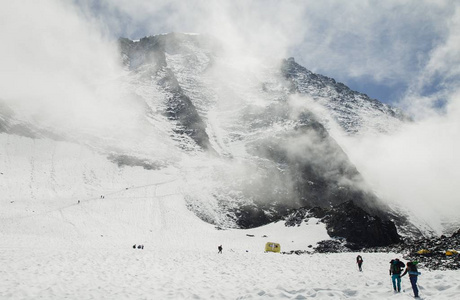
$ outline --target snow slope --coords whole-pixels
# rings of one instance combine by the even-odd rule
[[[217,231],[215,226],[204,222],[187,208],[185,197],[188,193],[188,184],[179,171],[173,167],[156,170],[146,170],[140,167],[119,167],[104,157],[80,145],[46,140],[36,140],[2,134],[4,148],[1,167],[2,173],[0,182],[3,193],[0,199],[3,209],[0,214],[2,229],[1,233],[4,237],[13,236],[13,241],[19,236],[25,237],[18,240],[28,244],[36,238],[38,246],[42,237],[57,239],[59,244],[71,246],[76,244],[118,247],[133,243],[155,243],[159,247],[174,248],[186,245],[201,245],[214,248],[217,243],[225,243],[226,239],[233,240],[232,230]],[[285,250],[305,248],[309,245],[328,238],[324,225],[312,221],[311,225],[293,229],[286,228],[282,223],[266,225],[265,229],[273,233],[270,237],[289,246]],[[244,244],[235,243],[235,250],[256,250],[264,243],[261,236],[265,234],[263,229],[259,228],[246,231],[257,236]],[[300,241],[291,241],[303,230],[315,234]],[[195,240],[196,236],[205,236],[207,241]]]
[[[90,249],[54,249],[2,248],[0,278],[2,282],[0,289],[0,298],[5,299],[412,299],[413,296],[407,276],[403,278],[402,286],[403,290],[399,295],[393,293],[388,272],[388,261],[395,255],[389,254],[364,254],[363,272],[358,272],[354,263],[355,253],[327,255],[304,255],[298,256],[258,253],[241,253],[225,251],[222,255],[203,249],[159,251],[147,247],[143,250],[94,248]],[[422,299],[456,299],[460,292],[458,272],[426,272],[419,277],[419,288]]]
[[[174,166],[157,170],[146,170],[140,167],[119,167],[104,156],[81,145],[45,140],[37,140],[1,134],[2,147],[0,163],[1,210],[0,215],[0,299],[309,299],[410,299],[412,295],[407,278],[403,280],[403,293],[393,294],[388,273],[388,261],[399,254],[362,254],[365,260],[363,273],[358,272],[354,262],[357,253],[288,255],[264,253],[265,242],[279,242],[283,251],[311,249],[318,241],[328,238],[324,225],[313,219],[299,227],[286,227],[280,222],[248,230],[221,230],[210,224],[204,222],[186,207],[186,196],[189,188],[182,175]],[[460,295],[460,272],[426,271],[421,269],[420,286],[422,299],[454,299]],[[133,249],[132,244],[144,244],[144,249]],[[223,245],[223,254],[217,254],[217,245]]]

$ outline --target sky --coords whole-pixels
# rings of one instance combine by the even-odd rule
[[[443,85],[458,79],[458,70],[450,70],[451,65],[459,63],[457,43],[460,2],[445,0],[435,0],[375,1],[371,0],[349,1],[326,0],[322,1],[307,0],[301,1],[177,1],[117,0],[111,1],[75,0],[75,4],[89,18],[98,21],[107,35],[114,37],[122,36],[134,39],[166,32],[193,32],[212,35],[226,40],[235,46],[254,50],[257,54],[279,57],[293,57],[307,69],[333,78],[355,89],[383,102],[404,106],[401,102],[409,95],[420,95],[431,98],[429,105],[438,106],[446,101],[441,91],[447,88]]]
[[[131,109],[132,99],[118,95],[115,87],[107,86],[102,92],[98,87],[120,76],[115,43],[120,36],[137,39],[150,35],[171,32],[191,32],[211,35],[223,41],[228,49],[240,53],[278,58],[294,57],[296,61],[311,71],[331,77],[371,97],[401,108],[416,120],[393,135],[340,141],[347,153],[376,191],[390,198],[427,211],[438,210],[441,202],[445,214],[452,212],[452,206],[460,209],[455,187],[460,176],[460,144],[460,2],[445,0],[371,0],[349,1],[327,0],[284,1],[264,0],[243,1],[115,0],[20,0],[2,2],[0,12],[0,35],[3,41],[0,51],[0,100],[7,100],[11,106],[23,106],[23,113],[38,116],[37,111],[49,112],[41,115],[46,122],[55,121],[66,126],[81,127],[84,119],[89,125],[102,121],[101,127],[108,128],[128,124],[135,119],[136,111]],[[113,109],[106,115],[109,104]]]

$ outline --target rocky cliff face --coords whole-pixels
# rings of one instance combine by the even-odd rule
[[[364,132],[386,133],[395,131],[400,123],[410,121],[410,118],[399,110],[371,98],[366,95],[352,90],[343,84],[325,76],[313,73],[295,62],[294,57],[284,60],[281,68],[283,76],[289,81],[291,92],[298,93],[302,95],[308,95],[321,105],[325,107],[332,117],[344,130],[350,134],[360,134]]]
[[[336,244],[341,245],[342,243],[338,241],[335,243],[323,243],[317,251],[322,252],[336,252],[335,249],[342,249],[357,250],[368,247],[372,247],[383,246],[400,243],[402,239],[397,232],[396,226],[392,221],[384,220],[377,216],[368,213],[359,207],[352,201],[348,201],[330,208],[315,207],[311,209],[302,208],[295,211],[288,215],[285,222],[286,226],[297,226],[313,217],[319,219],[326,224],[327,231],[330,236],[339,240],[344,240],[343,247],[336,247]]]
[[[387,219],[384,206],[372,192],[367,189],[364,180],[338,144],[328,133],[328,125],[323,116],[319,116],[306,107],[293,107],[290,102],[291,96],[307,97],[323,107],[342,128],[350,134],[358,134],[361,130],[389,131],[405,119],[404,115],[388,106],[350,89],[334,80],[311,72],[296,63],[292,58],[274,63],[271,67],[261,66],[255,71],[247,66],[251,73],[241,72],[241,61],[237,62],[226,60],[218,43],[207,37],[174,33],[165,35],[146,37],[138,41],[121,39],[120,44],[124,63],[139,80],[148,78],[149,84],[156,85],[166,96],[161,104],[163,113],[175,125],[174,134],[190,137],[199,149],[217,154],[228,159],[240,158],[249,161],[259,168],[259,179],[251,185],[245,182],[231,188],[238,191],[239,197],[224,200],[221,194],[215,193],[216,205],[224,210],[237,225],[246,228],[260,225],[278,219],[290,209],[305,206],[311,207],[315,206],[328,207],[352,200],[366,210]],[[196,200],[190,200],[190,208],[209,221],[214,218],[202,210]],[[240,78],[248,78],[247,82],[241,82]],[[222,76],[222,72],[235,75]],[[212,119],[217,114],[221,119]],[[235,90],[239,84],[242,90]]]
[[[182,43],[187,43],[188,35],[180,35],[173,34],[169,35],[162,35],[144,38],[138,42],[134,42],[128,39],[120,39],[120,46],[124,64],[132,71],[142,74],[142,76],[153,79],[151,84],[156,84],[165,94],[163,111],[170,121],[177,123],[173,131],[180,135],[184,134],[188,136],[200,147],[204,150],[212,150],[206,130],[206,125],[191,100],[182,89],[175,74],[168,65],[166,58],[167,53],[171,52],[180,51]]]

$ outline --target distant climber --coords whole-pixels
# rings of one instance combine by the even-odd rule
[[[78,200],[77,204],[80,204],[80,200]]]
[[[136,244],[134,244],[133,247],[133,249],[136,249]]]
[[[362,255],[358,255],[356,259],[357,261],[358,267],[360,272],[362,272],[362,268],[363,260],[361,256]]]
[[[223,251],[222,245],[219,245],[218,248],[218,254],[222,254],[222,249]]]
[[[401,290],[401,275],[402,269],[406,265],[397,258],[390,261],[390,268],[389,272],[392,277],[392,281],[393,287],[395,292],[400,292]]]
[[[421,273],[417,271],[417,262],[407,262],[407,266],[404,272],[401,276],[402,277],[407,273],[409,274],[409,278],[411,283],[415,298],[419,298],[418,292],[419,292],[417,285],[417,281],[418,277]]]

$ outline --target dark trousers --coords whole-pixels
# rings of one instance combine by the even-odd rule
[[[409,277],[412,287],[414,294],[415,297],[418,297],[418,293],[419,291],[417,285],[417,280],[418,276],[411,276],[413,277]]]
[[[392,281],[394,290],[400,292],[401,290],[401,279],[400,274],[393,274],[392,277]]]

